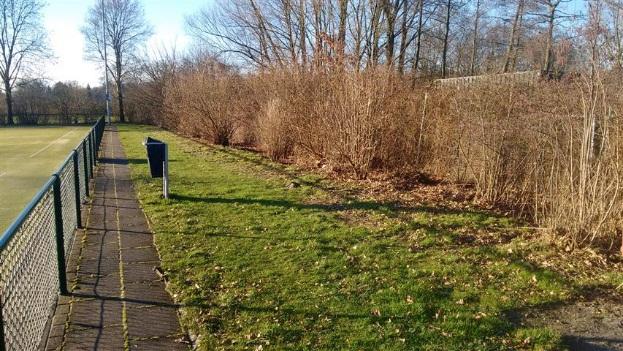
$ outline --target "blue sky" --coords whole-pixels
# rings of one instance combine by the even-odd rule
[[[52,63],[47,64],[44,70],[46,77],[52,81],[76,81],[82,84],[100,85],[102,74],[102,68],[83,59],[83,40],[80,28],[83,24],[88,8],[92,6],[96,0],[47,0],[47,5],[44,11],[44,23],[49,33],[49,40],[53,53],[56,58]],[[185,16],[194,13],[201,8],[211,4],[214,0],[142,0],[148,22],[154,27],[155,34],[147,45],[153,48],[164,45],[170,46],[174,43],[178,49],[184,49],[190,44],[191,40],[186,34],[184,28]],[[585,7],[586,0],[573,0],[572,3],[566,4],[567,8],[576,10]]]
[[[98,66],[85,60],[83,52],[83,39],[80,30],[88,10],[96,0],[47,0],[47,5],[44,10],[44,24],[49,33],[49,41],[55,60],[44,67],[44,72],[51,81],[76,81],[82,84],[98,85],[103,74]],[[156,47],[163,44],[167,45],[176,44],[176,48],[184,48],[191,42],[184,29],[185,16],[194,13],[199,9],[210,4],[211,0],[142,0],[148,22],[154,27],[155,34],[147,45],[151,47]]]

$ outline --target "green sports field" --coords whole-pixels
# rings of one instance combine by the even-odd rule
[[[61,164],[69,154],[71,150],[77,146],[90,130],[91,126],[72,126],[68,127],[22,127],[0,128],[0,233],[3,232],[51,175]]]

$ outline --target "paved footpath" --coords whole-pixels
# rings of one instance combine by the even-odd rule
[[[138,202],[130,180],[128,162],[122,147],[115,127],[107,127],[103,138],[99,164],[95,179],[93,200],[89,210],[83,211],[86,229],[77,231],[75,243],[67,266],[70,296],[61,297],[52,323],[46,350],[188,350],[189,346],[179,325],[177,309],[155,269],[159,264],[159,257],[153,242],[153,236]]]

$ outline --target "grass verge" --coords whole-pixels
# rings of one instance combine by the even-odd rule
[[[528,257],[548,249],[530,243],[529,236],[510,219],[482,212],[421,205],[412,206],[357,197],[326,180],[267,160],[250,152],[203,145],[151,127],[123,125],[118,128],[131,165],[132,176],[140,201],[153,224],[164,270],[170,279],[176,300],[185,305],[186,313],[182,323],[200,337],[200,349],[385,350],[514,350],[518,349],[561,350],[560,337],[551,330],[524,327],[512,321],[513,312],[530,308],[540,308],[565,301],[575,296],[584,283],[533,263]],[[164,200],[160,196],[161,182],[150,178],[141,141],[148,134],[169,143],[172,199]],[[294,181],[301,186],[288,186]]]

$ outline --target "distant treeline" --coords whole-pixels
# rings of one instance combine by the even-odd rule
[[[14,106],[13,110],[15,124],[65,124],[88,123],[94,121],[105,113],[105,93],[103,87],[92,88],[88,85],[84,87],[75,82],[58,82],[51,86],[41,80],[33,80],[20,84],[13,93]],[[7,113],[4,104],[0,109],[0,125],[7,124]]]

